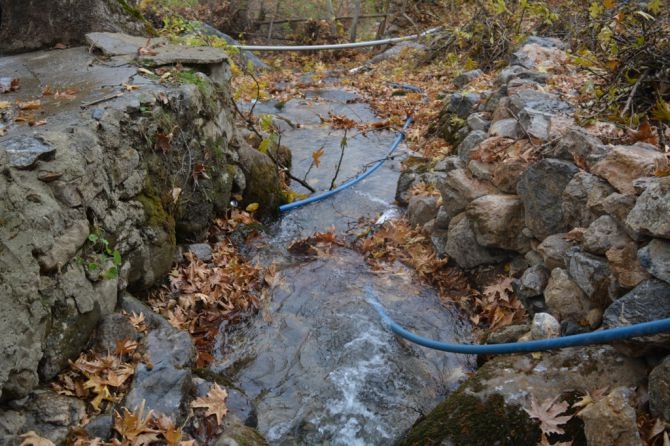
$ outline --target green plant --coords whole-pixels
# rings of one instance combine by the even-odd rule
[[[102,231],[99,227],[95,226],[89,234],[87,238],[87,244],[85,248],[86,254],[81,259],[84,266],[89,273],[98,273],[100,277],[107,280],[118,277],[120,267],[122,263],[121,254],[119,250],[112,247],[109,241],[103,236]],[[111,260],[112,266],[108,267],[105,271],[101,271],[109,262]]]

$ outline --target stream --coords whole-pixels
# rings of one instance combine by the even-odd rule
[[[376,312],[365,300],[373,292],[393,317],[407,328],[421,335],[450,342],[469,342],[469,325],[441,304],[435,290],[420,284],[408,269],[398,263],[381,272],[370,269],[361,254],[338,246],[316,256],[292,254],[287,248],[291,242],[318,232],[334,231],[344,235],[360,230],[359,221],[393,218],[400,213],[393,203],[400,168],[399,159],[390,160],[364,181],[328,199],[286,212],[262,239],[249,248],[249,254],[266,266],[275,263],[277,270],[270,300],[259,316],[242,327],[221,331],[218,356],[211,369],[230,378],[255,407],[254,423],[271,445],[389,445],[461,382],[475,367],[474,357],[433,351],[409,343],[396,337],[382,325]],[[293,151],[293,175],[304,179],[318,191],[328,190],[339,162],[344,131],[331,128],[321,120],[334,113],[363,123],[377,120],[372,110],[353,92],[336,87],[304,91],[304,97],[279,104],[272,102],[255,104],[254,114],[272,114],[281,130],[281,142]],[[336,184],[340,184],[363,171],[366,166],[384,157],[395,137],[391,131],[371,131],[364,135],[349,129]],[[310,165],[313,152],[323,146],[319,168]],[[396,154],[408,153],[402,145]]]

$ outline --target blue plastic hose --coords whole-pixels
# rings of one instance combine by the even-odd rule
[[[403,127],[398,133],[390,147],[386,157],[376,162],[369,168],[361,174],[345,182],[339,186],[331,190],[312,195],[305,199],[282,205],[279,208],[281,212],[289,211],[289,210],[309,204],[320,201],[355,185],[370,175],[382,165],[390,156],[394,152],[405,136],[404,132],[412,122],[412,117],[408,117]]]
[[[626,326],[580,334],[561,337],[523,342],[486,345],[449,343],[434,340],[417,335],[405,329],[392,319],[386,312],[373,291],[369,287],[366,291],[366,300],[377,312],[386,326],[395,334],[413,343],[429,348],[442,351],[462,354],[495,355],[543,351],[569,347],[604,343],[636,337],[652,335],[670,331],[670,318],[663,319]]]

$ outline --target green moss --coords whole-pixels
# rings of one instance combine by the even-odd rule
[[[158,33],[151,23],[144,17],[140,10],[128,4],[128,2],[124,0],[117,0],[118,3],[125,12],[131,17],[141,22],[144,26],[146,32],[151,36],[158,36]]]
[[[518,406],[506,404],[502,395],[494,394],[484,401],[466,391],[470,384],[467,383],[437,406],[430,414],[418,421],[402,439],[398,442],[396,446],[431,445],[437,445],[447,438],[456,445],[463,446],[489,446],[495,444],[502,446],[535,446],[540,436],[540,430],[537,423],[531,420],[527,414]]]
[[[175,220],[173,216],[166,211],[160,196],[156,190],[152,182],[147,178],[144,189],[136,198],[142,205],[144,209],[146,217],[145,223],[150,227],[157,227],[161,228],[168,234],[169,240],[172,245],[176,244]]]

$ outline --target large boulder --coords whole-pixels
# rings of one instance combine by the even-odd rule
[[[85,34],[91,31],[129,32],[138,35],[146,34],[146,26],[139,13],[132,8],[125,0],[55,0],[51,1],[27,0],[1,0],[0,5],[0,52],[13,53],[29,51],[52,46],[56,44],[71,45],[83,44]]]

